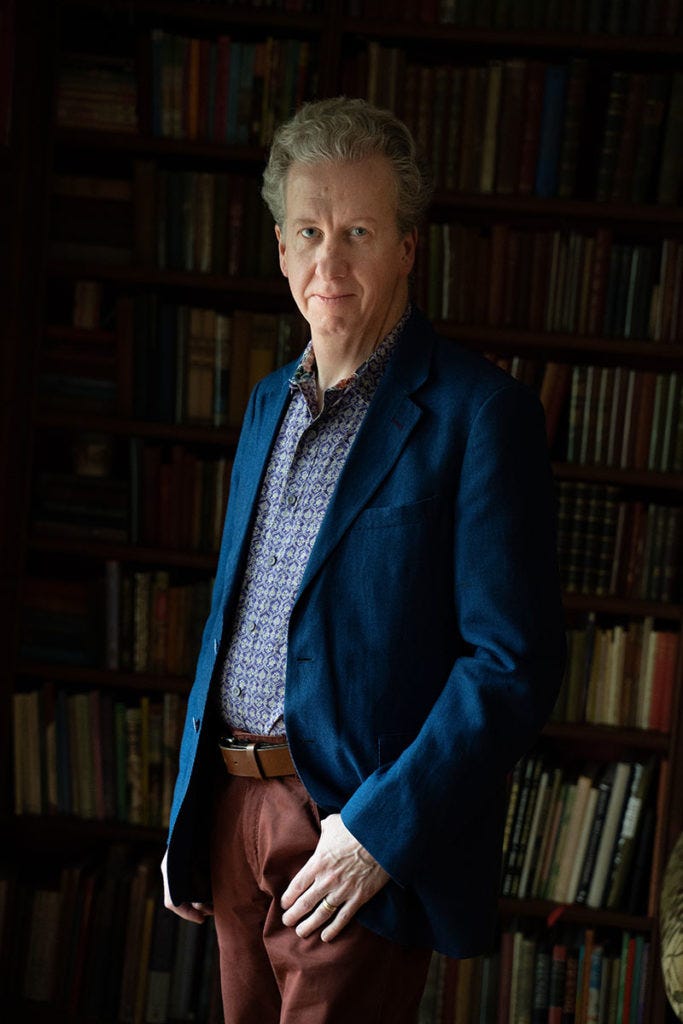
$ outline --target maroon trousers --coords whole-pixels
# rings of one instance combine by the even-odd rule
[[[373,933],[352,921],[335,940],[324,944],[317,933],[303,940],[281,922],[280,896],[314,850],[321,832],[317,809],[295,776],[263,780],[230,777],[226,774],[218,781],[211,854],[213,900],[220,955],[221,982],[225,1024],[414,1024],[431,954],[423,949],[407,949]]]

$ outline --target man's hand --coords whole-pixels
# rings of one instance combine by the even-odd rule
[[[205,903],[185,903],[178,905],[172,903],[170,895],[167,874],[167,862],[168,852],[166,852],[161,863],[161,871],[163,880],[164,894],[164,904],[166,908],[181,917],[185,919],[199,924],[203,923],[206,917],[213,915],[213,908],[211,904]]]
[[[321,836],[315,851],[304,866],[293,879],[282,897],[281,904],[284,910],[283,923],[287,926],[296,926],[297,935],[305,938],[322,928],[320,938],[324,941],[332,941],[353,918],[358,909],[382,888],[389,879],[389,875],[374,859],[346,828],[339,813],[323,819],[321,826]]]

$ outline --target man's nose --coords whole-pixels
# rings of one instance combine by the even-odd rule
[[[345,276],[348,269],[348,263],[342,245],[338,239],[326,239],[322,244],[318,253],[318,274],[325,279],[330,279]]]

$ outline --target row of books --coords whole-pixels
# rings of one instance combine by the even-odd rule
[[[597,625],[595,613],[589,613],[587,625],[570,627],[567,634],[568,654],[566,676],[551,719],[558,722],[601,724],[629,728],[649,729],[666,733],[670,731],[673,697],[679,649],[679,633],[671,630],[657,629],[652,618],[604,627]]]
[[[113,671],[127,671],[189,677],[193,674],[211,598],[212,580],[204,579],[189,584],[173,583],[167,570],[143,571],[124,570],[120,562],[108,559],[105,565],[104,640],[104,667]]]
[[[130,672],[149,672],[188,677],[193,671],[209,606],[212,580],[169,578],[166,571],[124,571],[117,561],[108,561],[102,578],[62,579],[51,577],[30,577],[25,580],[22,595],[21,657],[25,660]]]
[[[549,446],[557,459],[580,465],[590,465],[668,473],[683,472],[683,397],[680,375],[675,371],[669,374],[635,370],[624,367],[573,366],[521,356],[503,356],[487,353],[492,362],[539,393],[546,415],[546,424]]]
[[[32,520],[33,536],[103,540],[115,543],[138,544],[175,550],[213,552],[218,550],[228,490],[231,462],[226,457],[203,457],[181,445],[164,445],[144,443],[139,439],[130,439],[130,470],[126,479],[100,475],[95,476],[38,469],[36,476]]]
[[[558,481],[558,546],[560,569],[565,589],[570,593],[617,597],[663,603],[680,602],[682,578],[680,560],[683,520],[683,507],[621,500],[617,487],[580,482]]]
[[[38,689],[14,692],[13,696],[14,805],[16,814],[62,814],[90,820],[113,821],[162,829],[168,825],[186,702],[178,693],[166,693],[158,697],[119,697],[105,690],[68,691],[48,681]]]
[[[458,223],[430,224],[420,247],[416,272],[417,299],[432,319],[492,327],[665,342],[679,342],[683,337],[683,243],[669,238],[659,242],[636,243],[616,241],[608,227],[591,232],[516,228],[504,222],[482,227]]]
[[[134,351],[132,412],[138,418],[171,423],[193,422],[216,426],[240,426],[250,392],[259,380],[278,366],[286,363],[302,352],[307,339],[304,321],[296,315],[238,310],[228,315],[209,309],[196,309],[165,302],[155,292],[135,297],[133,311]]]
[[[146,267],[229,276],[271,277],[280,275],[272,219],[261,197],[258,178],[241,174],[165,170],[152,161],[143,158],[134,161],[132,178],[63,174],[56,177],[52,195],[50,256],[53,261],[92,262],[121,266],[135,263]]]
[[[156,292],[120,297],[117,310],[118,334],[103,332],[91,318],[98,308],[97,296],[87,291],[90,310],[87,327],[55,329],[45,341],[39,380],[40,401],[44,408],[119,415],[165,423],[239,427],[249,395],[256,383],[275,367],[291,361],[302,352],[308,337],[306,323],[296,314],[240,310],[228,313],[205,307],[190,307],[165,301]],[[96,282],[91,282],[95,293],[99,287]]]
[[[655,895],[650,883],[654,834],[657,822],[657,766],[654,756],[643,762],[618,761],[605,764],[559,765],[551,763],[540,754],[532,753],[516,764],[511,779],[503,846],[502,894],[506,897],[548,899],[563,904],[579,903],[590,907],[644,914]]]
[[[228,494],[232,460],[225,457],[206,458],[182,445],[161,446],[132,439],[131,444],[131,458],[132,508],[138,510],[139,516],[131,535],[132,542],[158,547],[195,551],[218,552]]]
[[[569,401],[569,419],[566,457],[570,463],[610,466],[660,472],[680,472],[683,468],[683,392],[681,376],[678,372],[664,373],[632,370],[622,367],[576,366],[572,368]]]
[[[344,71],[346,87],[382,106],[395,110],[411,128],[430,163],[438,188],[467,193],[513,194],[623,202],[677,204],[682,190],[677,146],[683,91],[683,74],[614,72],[611,79],[582,57],[558,64],[524,59],[495,60],[479,66],[430,65],[415,63],[404,49],[370,42],[366,52],[349,59]]]
[[[138,131],[137,90],[137,78],[134,63],[130,58],[107,55],[68,54],[63,56],[59,72],[56,117],[59,126],[64,127],[127,132]]]
[[[151,33],[152,97],[152,135],[185,139],[201,139],[240,145],[268,145],[275,127],[316,94],[318,77],[316,49],[306,40],[269,38],[257,42],[238,40],[224,34],[215,39],[180,37],[155,28]]]
[[[565,1022],[596,1024],[615,1021],[646,1024],[647,977],[650,958],[650,941],[643,936],[626,931],[600,934],[593,929],[557,928],[543,934],[532,922],[515,922],[502,933],[500,950],[496,955],[456,961],[434,953],[419,1014],[419,1024],[561,1024]]]
[[[37,376],[38,393],[41,404],[52,407],[83,403],[82,412],[91,411],[102,415],[121,413],[119,400],[130,361],[124,348],[126,312],[131,305],[130,297],[119,293],[119,285],[91,279],[54,278],[49,281],[46,299],[49,315],[42,338]]]
[[[75,537],[125,543],[130,539],[131,498],[129,484],[126,480],[44,471],[38,471],[34,484],[34,498],[32,514],[32,529],[35,536]]]
[[[52,184],[50,200],[50,228],[49,251],[50,259],[67,261],[124,266],[130,265],[134,261],[135,223],[136,209],[133,176],[128,168],[120,168],[117,178],[108,174],[97,176],[84,174],[62,173],[55,175]]]
[[[0,930],[3,990],[8,1000],[27,999],[62,1017],[136,1024],[164,1024],[168,1021],[202,1021],[206,1024],[222,1024],[215,929],[211,918],[202,927],[181,919],[164,908],[160,892],[160,853],[144,857],[123,845],[113,845],[102,862],[94,858],[64,865],[54,878],[36,886],[6,872],[0,879]]]
[[[422,0],[411,0],[398,8],[389,0],[347,0],[346,9],[349,16],[356,18],[417,22],[450,25],[470,29],[519,30],[544,30],[582,34],[641,35],[674,35],[683,31],[680,3],[667,0],[630,0],[624,3],[619,0],[593,0],[589,3],[549,3],[542,0]]]
[[[278,277],[279,269],[272,217],[261,197],[258,180],[240,175],[186,171],[169,171],[155,167],[151,162],[140,161],[137,166],[138,176],[137,196],[141,197],[142,208],[136,220],[138,229],[137,256],[143,262],[163,269],[233,276],[256,277]]]

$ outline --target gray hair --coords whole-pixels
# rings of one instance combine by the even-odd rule
[[[350,99],[342,96],[305,104],[295,115],[276,130],[263,179],[262,195],[276,223],[282,227],[285,219],[285,193],[288,170],[294,162],[310,165],[330,161],[356,161],[373,156],[385,156],[390,161],[396,181],[398,230],[403,236],[420,224],[430,202],[432,189],[426,166],[418,154],[416,144],[408,128],[390,111],[377,108],[363,99]]]

